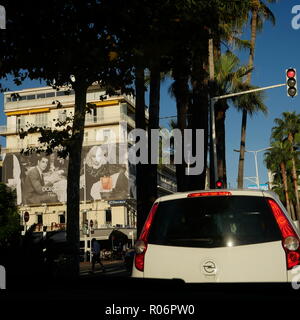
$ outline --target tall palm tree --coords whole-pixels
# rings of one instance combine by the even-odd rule
[[[296,134],[300,133],[300,116],[293,112],[292,113],[288,112],[283,112],[282,119],[277,118],[273,121],[278,125],[272,128],[272,139],[279,141],[286,141],[289,145],[289,150],[291,159],[292,167],[292,175],[293,185],[296,202],[297,216],[300,221],[300,207],[299,203],[298,182],[298,177],[297,173],[295,151],[296,153],[295,146],[295,140]]]
[[[267,168],[273,172],[280,170],[284,190],[286,207],[290,215],[291,215],[291,210],[289,193],[288,184],[287,168],[287,164],[290,158],[289,157],[289,153],[288,151],[289,147],[287,143],[286,142],[278,141],[273,141],[275,142],[271,143],[272,149],[271,149],[265,153],[265,158],[264,160],[267,167]]]
[[[285,195],[285,191],[283,185],[282,174],[281,176],[280,168],[278,168],[276,173],[274,173],[273,178],[272,186],[271,190],[277,194],[282,202],[282,203],[286,204]],[[290,166],[288,161],[287,166],[286,174],[287,176],[287,183],[289,202],[292,220],[297,220],[295,206],[295,199],[294,192],[290,191],[293,190],[292,181],[289,179],[290,175]]]
[[[246,2],[231,2],[230,10],[227,6],[221,8],[218,17],[218,29],[214,33],[210,32],[210,38],[208,42],[208,54],[209,84],[209,93],[211,97],[220,95],[218,88],[219,84],[216,87],[215,78],[216,68],[218,68],[215,64],[221,60],[221,43],[225,42],[227,47],[231,46],[240,50],[251,47],[249,41],[240,39],[241,31],[248,14],[248,6]],[[226,107],[226,102],[223,101],[215,106],[217,110],[215,113],[215,123],[221,125],[216,125],[216,136],[219,137],[217,145],[217,172],[217,177],[215,177],[214,160],[214,148],[212,143],[210,143],[210,186],[215,188],[215,182],[217,178],[223,180],[224,186],[227,184],[226,173],[225,148],[225,127],[224,129],[226,111],[228,107]],[[211,123],[210,140],[212,140],[213,133]],[[210,121],[212,121],[212,117],[210,117]],[[220,139],[223,135],[224,139]]]
[[[256,39],[257,32],[262,30],[264,21],[269,20],[274,26],[275,22],[275,18],[272,12],[265,4],[262,0],[248,0],[250,12],[251,35],[249,59],[248,64],[251,69],[254,65],[254,58]],[[248,108],[245,108],[242,113],[241,139],[240,148],[240,153],[238,175],[238,188],[243,188],[244,170],[244,158],[245,154],[246,134]],[[247,76],[246,83],[250,85],[251,79],[251,72]],[[277,0],[267,0],[268,3],[275,3]]]
[[[226,172],[225,141],[225,122],[226,112],[229,107],[228,101],[230,100],[237,109],[239,109],[246,104],[247,105],[253,105],[252,110],[248,111],[253,112],[259,110],[266,112],[266,107],[263,103],[263,94],[250,94],[245,96],[237,98],[225,99],[218,101],[215,107],[216,128],[218,171],[218,178],[223,180],[223,183],[226,188]],[[228,51],[224,54],[215,62],[215,77],[216,91],[217,95],[222,95],[243,90],[251,89],[253,87],[243,84],[243,77],[250,73],[253,70],[246,66],[239,64],[239,59],[232,52]]]

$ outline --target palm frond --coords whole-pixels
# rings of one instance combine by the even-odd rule
[[[276,21],[275,15],[273,13],[262,1],[260,5],[259,15],[263,17],[263,19],[269,21],[274,25],[275,25]]]

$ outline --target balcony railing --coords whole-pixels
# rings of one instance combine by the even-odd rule
[[[87,117],[85,122],[85,126],[98,125],[105,125],[113,123],[119,124],[117,123],[122,122],[127,122],[131,127],[135,127],[135,121],[129,117],[125,114],[117,115],[118,116],[108,117],[96,117],[98,116],[91,117]],[[19,134],[18,133],[20,129],[27,130],[32,126],[39,126],[46,127],[54,129],[55,128],[55,121],[47,123],[35,124],[30,125],[30,124],[18,126],[16,127],[12,127],[5,125],[1,125],[0,128],[0,135],[17,134]]]

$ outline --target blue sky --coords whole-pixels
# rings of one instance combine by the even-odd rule
[[[263,31],[257,35],[255,55],[255,68],[252,74],[252,84],[256,86],[263,87],[277,84],[286,83],[285,70],[290,67],[295,67],[298,71],[298,90],[300,90],[300,30],[293,30],[291,23],[292,19],[295,15],[291,13],[293,6],[300,5],[300,0],[289,1],[282,0],[276,4],[270,4],[268,5],[276,17],[276,24],[274,27],[270,22],[266,22]],[[283,112],[287,111],[300,113],[300,94],[293,98],[287,96],[285,86],[265,91],[265,103],[269,110],[268,115],[256,114],[252,118],[248,117],[247,128],[246,149],[250,151],[264,149],[270,145],[270,138],[271,130],[274,125],[274,119],[280,117]],[[233,149],[239,149],[241,133],[241,124],[242,114],[231,107],[227,112],[226,119],[226,151],[227,171],[228,181],[231,187],[237,187],[237,177],[239,153],[233,151]],[[162,94],[162,116],[172,115],[176,114],[175,104],[170,99],[167,95]],[[254,157],[253,153],[246,153],[245,158],[245,177],[252,177],[256,176]],[[267,183],[267,170],[263,162],[263,152],[258,152],[258,166],[260,183]],[[240,57],[241,63],[247,64],[248,60],[248,52],[244,51],[239,53],[235,52]],[[254,184],[247,179],[244,179],[244,186]],[[163,89],[165,90],[166,85],[163,85]]]
[[[298,81],[300,81],[300,63],[299,59],[300,49],[300,30],[293,30],[291,23],[292,19],[295,15],[291,13],[293,6],[300,4],[300,0],[292,1],[283,0],[278,3],[269,5],[276,17],[276,25],[266,22],[264,29],[257,37],[255,56],[255,69],[252,76],[252,84],[261,87],[283,83],[286,81],[285,74],[285,70],[290,67],[295,67],[298,71]],[[269,146],[271,130],[274,125],[274,119],[280,117],[283,111],[300,113],[300,95],[293,98],[287,96],[286,91],[286,86],[265,91],[266,95],[265,103],[269,110],[268,115],[258,114],[248,119],[247,132],[246,149],[251,150],[258,150]],[[239,149],[241,125],[241,119],[242,115],[232,108],[228,111],[226,120],[227,162],[227,167],[229,182],[234,188],[236,186],[237,172],[239,154],[233,151],[233,149]],[[255,166],[253,153],[247,153],[245,157],[245,176],[255,176]],[[258,162],[260,182],[263,183],[267,181],[267,171],[263,162],[263,151],[258,154]],[[244,53],[241,57],[246,64],[248,57]],[[252,184],[245,179],[244,185]],[[297,88],[300,89],[299,83]]]
[[[300,5],[300,0],[282,0],[275,4],[268,4],[276,17],[276,25],[266,22],[263,30],[257,37],[255,56],[255,69],[252,75],[252,85],[263,87],[283,83],[285,82],[285,70],[290,67],[295,67],[298,71],[298,88],[300,91],[300,30],[293,30],[291,23],[293,18],[292,9],[294,5]],[[272,126],[273,128],[275,118],[281,117],[282,112],[289,111],[293,111],[300,112],[300,94],[293,98],[287,97],[286,92],[286,86],[283,87],[267,90],[265,103],[269,110],[268,115],[258,114],[248,118],[246,148],[248,150],[258,150],[268,147]],[[238,160],[239,154],[233,151],[233,149],[239,149],[241,126],[241,120],[242,114],[238,112],[232,107],[227,111],[226,122],[226,149],[227,171],[228,181],[231,187],[236,187]],[[161,93],[161,117],[171,116],[176,115],[175,101],[168,94],[168,83],[163,83]],[[246,153],[245,164],[245,177],[255,176],[255,168],[254,157],[252,153]],[[18,87],[10,81],[2,81],[2,84],[12,90],[18,90],[22,88],[29,88],[41,85],[39,81],[26,81],[23,85]],[[264,184],[267,180],[267,171],[263,162],[263,152],[258,153],[258,163],[260,182]],[[3,111],[3,93],[0,96],[0,125],[6,124],[6,120]],[[248,59],[248,53],[244,52],[239,54],[242,63],[247,63]],[[244,185],[253,184],[245,179]],[[0,143],[4,146],[4,139],[0,138]]]

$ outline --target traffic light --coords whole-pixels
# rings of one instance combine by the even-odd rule
[[[286,70],[286,77],[287,91],[287,95],[291,97],[293,97],[297,95],[297,86],[296,69],[294,68],[290,68]]]
[[[223,183],[222,180],[217,180],[216,185],[216,189],[221,189],[223,187]]]

